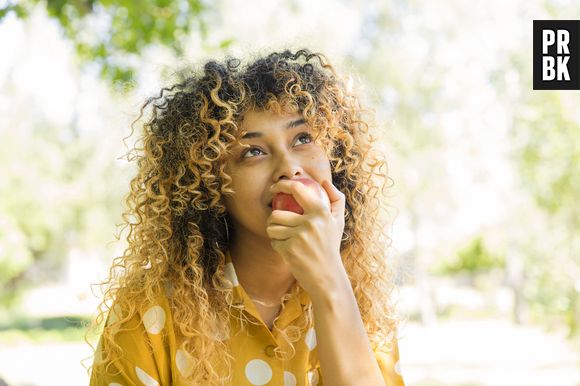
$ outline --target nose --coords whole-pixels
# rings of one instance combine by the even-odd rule
[[[276,168],[273,174],[273,181],[274,183],[283,178],[292,179],[304,175],[304,171],[300,162],[300,161],[294,158],[290,154],[285,154],[280,156],[279,160],[276,165]]]

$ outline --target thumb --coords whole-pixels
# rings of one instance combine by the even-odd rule
[[[346,196],[331,182],[327,180],[323,180],[321,184],[324,189],[327,193],[330,200],[330,212],[335,219],[340,224],[344,227],[344,215],[346,203]]]
[[[329,198],[331,202],[332,203],[341,199],[344,195],[328,180],[326,179],[321,182],[321,185],[324,189],[329,197]]]
[[[332,213],[340,212],[344,213],[345,201],[345,195],[328,180],[323,180],[321,185],[327,193],[330,201],[331,209]]]

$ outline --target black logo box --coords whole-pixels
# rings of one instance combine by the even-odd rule
[[[580,20],[533,20],[533,90],[580,90]],[[570,39],[568,44],[569,54],[569,59],[567,64],[570,80],[556,80],[546,81],[542,80],[542,57],[546,55],[542,51],[543,37],[541,32],[548,29],[553,31],[562,30],[568,31]],[[566,55],[557,53],[557,41],[548,47],[548,56],[552,57],[557,61],[558,56]]]

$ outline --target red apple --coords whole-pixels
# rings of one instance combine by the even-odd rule
[[[302,215],[304,212],[303,208],[299,205],[291,194],[290,194],[280,192],[275,194],[272,203],[272,210],[282,210],[291,211]],[[323,188],[315,181],[311,179],[307,178],[299,178],[293,180],[300,182],[309,188],[315,190],[320,199],[326,201],[327,207],[330,207],[330,203],[327,194]]]

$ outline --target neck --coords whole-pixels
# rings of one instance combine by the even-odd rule
[[[264,240],[245,235],[233,240],[230,247],[230,252],[233,264],[240,283],[249,296],[264,302],[271,303],[279,302],[282,297],[290,291],[296,281],[290,270],[288,265],[276,251],[272,249],[268,240],[267,245]]]

